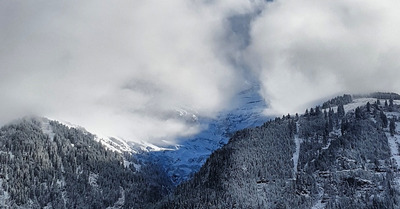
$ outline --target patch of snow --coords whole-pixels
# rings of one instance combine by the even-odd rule
[[[61,163],[61,172],[64,173],[65,173],[65,169],[63,165],[63,163]]]
[[[6,206],[10,197],[8,192],[4,190],[3,185],[3,180],[4,179],[0,178],[0,206]]]
[[[297,171],[298,165],[298,163],[300,151],[300,147],[303,140],[300,138],[299,138],[297,134],[296,134],[294,138],[295,142],[296,148],[295,152],[293,153],[293,157],[292,159],[294,163],[293,172],[293,178],[296,179],[296,175],[298,170]],[[296,122],[296,127],[298,133],[299,128],[299,124],[300,123]]]
[[[400,168],[400,157],[399,152],[400,136],[399,134],[395,134],[393,137],[389,132],[386,131],[385,133],[388,139],[388,141],[392,157],[391,157],[394,161],[396,163],[396,167],[399,168]],[[399,122],[395,122],[396,126],[396,133],[400,133],[400,126],[399,128],[400,123]]]
[[[400,187],[400,177],[398,177],[394,179],[395,184],[399,187]]]
[[[325,203],[322,203],[322,199],[319,199],[316,204],[311,208],[314,209],[323,209],[327,206],[326,205]]]
[[[125,203],[125,190],[121,187],[120,186],[121,197],[119,197],[119,198],[114,204],[112,207],[108,207],[105,209],[118,209],[123,208],[123,207]]]
[[[4,154],[9,155],[9,157],[12,161],[15,157],[11,151],[6,152],[2,151],[0,151],[0,154]]]
[[[62,197],[64,208],[68,208],[66,207],[68,199],[67,197],[67,193],[64,189],[64,191],[62,191],[61,195],[62,193]]]
[[[63,202],[64,208],[68,208],[66,207],[67,203],[68,200],[67,195],[65,188],[66,184],[65,180],[64,175],[62,175],[62,179],[61,180],[57,180],[56,184],[58,185],[62,192],[61,193],[61,197]],[[62,165],[62,169],[64,169],[63,167]],[[63,170],[62,172],[64,172]]]
[[[390,129],[385,129],[385,133],[388,139],[388,143],[390,148],[391,158],[395,165],[394,165],[396,170],[399,170],[400,166],[400,157],[399,153],[400,137],[400,124],[399,122],[395,122],[396,128],[396,132],[393,137],[388,130]],[[396,172],[394,178],[394,182],[398,189],[400,186],[400,178],[399,173]],[[388,113],[384,113],[388,116],[386,117],[395,115],[394,114]]]
[[[124,140],[120,138],[112,137],[100,137],[97,135],[96,134],[94,140],[101,143],[106,149],[116,152],[121,153],[126,153],[124,152],[131,153],[135,153],[135,152],[128,143]]]
[[[141,166],[142,165],[133,163],[133,165],[137,171],[140,171],[141,167]]]
[[[59,178],[56,182],[57,185],[61,188],[63,188],[66,184],[64,178],[63,180],[59,180]]]
[[[262,113],[266,108],[266,104],[264,100],[259,94],[259,86],[255,85],[237,94],[233,102],[233,108],[221,112],[214,118],[197,118],[196,124],[200,127],[204,127],[200,133],[190,137],[178,139],[178,144],[173,144],[165,148],[145,148],[151,152],[139,156],[141,160],[146,161],[158,162],[162,165],[171,179],[177,184],[188,179],[194,173],[198,171],[212,152],[226,144],[234,132],[245,128],[259,126],[269,119]],[[190,115],[188,111],[181,110],[180,113]]]
[[[55,133],[54,133],[50,124],[50,120],[46,118],[41,118],[39,122],[40,122],[41,126],[41,128],[44,134],[48,135],[51,140],[53,140],[55,135]]]
[[[125,168],[127,168],[132,164],[134,164],[132,162],[128,161],[125,159],[124,158],[123,163]]]
[[[395,118],[396,118],[400,117],[400,113],[398,112],[385,112],[386,115],[388,119]]]
[[[125,152],[129,152],[130,153],[134,151],[132,149],[125,140],[118,138],[112,137],[102,138],[98,138],[96,135],[96,140],[97,140],[108,149],[109,149],[115,152],[121,153]]]
[[[366,105],[369,101],[371,105],[372,104],[375,103],[377,99],[375,98],[359,98],[355,99],[352,99],[354,100],[350,103],[343,106],[344,107],[345,113],[353,111],[358,107]],[[333,112],[337,112],[337,106],[333,106],[332,109],[335,111]],[[328,108],[324,109],[322,109],[327,111],[330,109]]]
[[[325,150],[329,148],[331,144],[331,139],[329,139],[327,145],[324,147],[322,147],[322,150]]]
[[[137,170],[135,171],[140,171],[141,167],[141,165],[139,164],[134,163],[126,160],[125,158],[123,162],[124,163],[124,167],[127,168],[131,165],[133,165],[133,167]]]
[[[174,145],[174,147],[163,147],[157,146],[148,142],[142,141],[138,142],[140,143],[131,142],[130,145],[130,147],[133,148],[134,152],[138,153],[138,152],[142,151],[147,152],[152,152],[169,151],[175,150],[180,146],[178,145]],[[164,139],[163,142],[166,142]]]
[[[100,143],[107,149],[115,152],[122,153],[126,152],[129,153],[135,153],[135,149],[134,151],[131,146],[123,139],[116,137],[110,137],[103,135],[99,133],[94,133],[90,132],[94,135],[94,140]],[[50,138],[54,137],[54,132],[52,136],[51,134],[52,132],[51,127],[49,124],[50,120],[59,121],[57,122],[61,123],[69,128],[74,128],[82,131],[87,134],[89,134],[89,133],[85,128],[82,127],[78,125],[76,125],[66,121],[60,120],[51,119],[43,118],[42,127],[43,132],[50,135]],[[74,146],[73,144],[70,145]]]
[[[77,176],[78,178],[83,172],[83,170],[80,165],[76,168],[75,173]]]
[[[370,120],[376,124],[377,122],[375,118],[371,117]]]
[[[53,209],[53,207],[50,201],[45,207],[42,208],[45,209]]]
[[[98,183],[97,185],[98,174],[97,174],[90,172],[88,179],[89,185],[96,189],[100,188],[99,187]]]
[[[324,193],[324,189],[319,182],[318,184],[317,182],[318,190],[318,200],[313,206],[311,209],[322,209],[326,208],[326,203],[323,203],[322,201]]]
[[[355,111],[356,108],[361,106],[365,106],[369,101],[371,105],[372,104],[375,103],[377,99],[373,98],[357,98],[359,99],[354,99],[353,102],[345,105],[344,106],[345,113],[349,112],[350,111]]]

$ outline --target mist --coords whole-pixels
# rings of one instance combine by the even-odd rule
[[[252,23],[251,32],[252,42],[247,51],[247,58],[254,72],[259,75],[263,87],[261,92],[270,105],[266,113],[270,114],[302,112],[310,105],[323,98],[344,93],[365,93],[379,91],[390,91],[399,92],[400,86],[398,79],[400,75],[399,62],[397,58],[400,54],[400,29],[395,26],[400,24],[400,15],[397,11],[400,6],[398,2],[389,0],[379,1],[327,1],[307,0],[303,1],[287,0],[278,1],[268,4],[259,16]]]
[[[304,111],[308,106],[323,98],[344,93],[363,93],[371,91],[400,91],[400,84],[397,80],[400,74],[397,58],[400,54],[399,28],[400,16],[397,11],[400,5],[394,1],[338,1],[328,2],[312,0],[299,1],[289,0],[268,2],[235,0],[221,1],[188,1],[184,0],[164,1],[51,1],[44,0],[35,2],[17,1],[0,1],[0,98],[0,124],[3,125],[14,119],[28,115],[38,115],[79,125],[95,133],[123,138],[129,141],[147,141],[155,144],[167,141],[174,143],[176,138],[192,135],[203,129],[195,122],[177,117],[179,111],[184,110],[199,117],[213,118],[222,110],[231,108],[236,94],[245,88],[249,80],[262,86],[260,93],[268,103],[267,115],[278,115]]]
[[[256,5],[247,1],[220,1],[210,2],[178,0],[177,1],[151,1],[37,1],[33,2],[17,1],[2,1],[0,7],[0,26],[2,30],[0,37],[0,95],[2,99],[0,106],[1,124],[26,115],[39,115],[76,124],[96,133],[112,136],[116,136],[133,141],[148,141],[156,143],[162,139],[170,139],[196,133],[200,128],[176,117],[177,110],[184,109],[202,117],[214,117],[216,113],[225,108],[242,83],[221,45],[227,35],[226,20],[231,15],[251,12]]]

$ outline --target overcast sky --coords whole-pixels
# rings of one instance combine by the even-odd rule
[[[202,117],[214,117],[219,111],[230,108],[235,94],[247,87],[249,82],[262,84],[260,92],[270,106],[266,114],[282,114],[300,112],[318,100],[346,92],[351,93],[374,91],[400,91],[400,71],[399,67],[400,47],[400,5],[397,1],[347,0],[324,1],[316,0],[285,0],[269,2],[258,0],[182,0],[160,1],[153,0],[135,1],[120,0],[64,1],[41,0],[37,1],[7,0],[0,3],[0,125],[24,115],[40,115],[81,125],[91,131],[134,141],[142,140],[156,143],[163,139],[172,140],[177,137],[196,133],[199,128],[176,118],[176,109],[186,109]]]

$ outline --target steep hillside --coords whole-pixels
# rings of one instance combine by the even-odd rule
[[[177,185],[183,181],[187,180],[196,172],[200,169],[212,152],[226,144],[234,132],[249,127],[254,127],[262,124],[268,119],[262,113],[266,107],[265,101],[259,94],[259,88],[256,84],[244,91],[240,92],[234,100],[235,104],[235,108],[219,113],[215,119],[205,118],[197,118],[200,127],[207,127],[197,135],[186,138],[179,139],[179,144],[161,149],[151,150],[142,153],[137,157],[146,162],[153,162],[159,164],[165,171],[170,179]],[[182,110],[181,113],[183,116],[188,115],[195,117],[194,113],[186,112]]]
[[[105,149],[100,143],[95,141],[94,135],[74,128],[70,128],[59,123],[40,118],[34,119],[25,119],[0,128],[0,208],[129,208],[140,208],[157,201],[167,192],[160,185],[168,181],[161,178],[164,174],[156,168],[150,166],[142,167],[140,172],[136,171],[134,167],[125,165],[122,154]]]
[[[353,101],[345,95],[325,104],[326,110],[318,106],[309,110],[302,116],[288,116],[270,121],[259,127],[247,129],[237,132],[225,146],[213,153],[197,174],[189,181],[177,187],[175,193],[159,204],[159,208],[315,208],[400,208],[400,189],[398,168],[400,135],[397,127],[400,115],[398,102],[391,100],[378,100],[374,98],[359,98]]]

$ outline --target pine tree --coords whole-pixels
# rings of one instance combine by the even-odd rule
[[[391,97],[389,101],[389,106],[388,110],[391,112],[393,111],[393,107],[394,103],[393,105],[393,100]]]
[[[315,109],[315,115],[317,115],[317,116],[321,114],[320,106],[316,106]]]
[[[395,120],[392,118],[390,121],[390,126],[389,124],[390,130],[391,137],[392,135],[393,137],[396,132],[395,129],[396,129]]]
[[[388,124],[388,120],[386,116],[383,111],[380,111],[380,117],[382,121],[382,126],[383,128],[387,128]]]
[[[356,119],[361,119],[362,117],[361,109],[358,107],[355,109],[355,115]]]
[[[341,103],[340,105],[338,105],[337,113],[339,118],[341,119],[342,118],[345,116],[345,112],[344,107]]]
[[[341,124],[341,134],[344,135],[349,127],[349,124],[347,120],[343,118]]]

